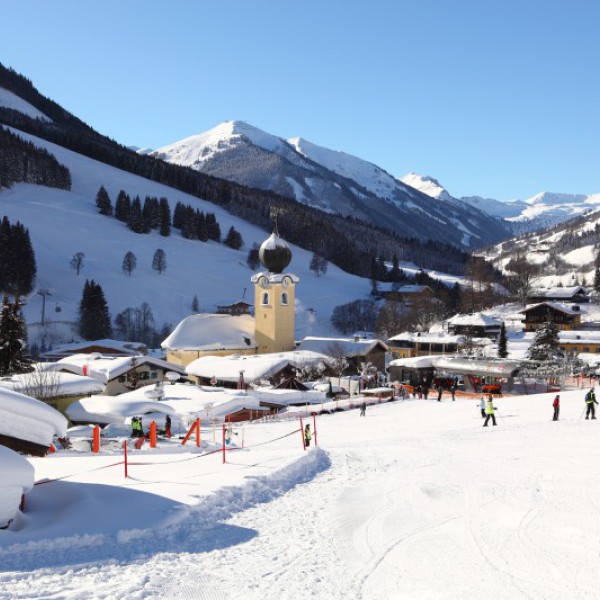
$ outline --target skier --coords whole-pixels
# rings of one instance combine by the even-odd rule
[[[495,414],[494,413],[495,408],[493,405],[493,398],[491,394],[490,394],[485,402],[485,412],[486,416],[485,418],[484,427],[488,426],[488,422],[491,416],[493,426],[496,426]]]
[[[585,396],[585,400],[587,408],[586,415],[586,421],[591,413],[591,419],[596,419],[595,414],[595,407],[598,403],[595,397],[594,387],[592,386]]]
[[[486,415],[485,410],[485,399],[482,395],[481,399],[479,407],[480,407],[481,414],[482,418],[485,418]]]
[[[165,420],[165,433],[166,437],[171,438],[171,420],[170,415],[167,414]]]
[[[555,421],[559,420],[560,399],[559,395],[556,395],[556,396],[553,402],[554,413],[553,416],[553,421]]]
[[[451,390],[451,395],[452,401],[455,401],[456,383],[451,386],[450,392]]]
[[[441,400],[443,392],[443,387],[440,383],[437,388],[438,396],[437,401],[440,402],[441,402]]]
[[[364,402],[361,404],[360,411],[360,416],[366,416],[366,402]]]
[[[310,423],[305,426],[304,432],[305,442],[305,446],[308,447],[310,446],[310,442],[312,438],[312,435],[310,429]]]

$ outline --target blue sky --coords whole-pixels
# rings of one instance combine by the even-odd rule
[[[101,132],[124,144],[156,148],[205,130],[225,120],[240,119],[281,137],[301,136],[315,143],[368,159],[400,178],[410,170],[435,177],[454,195],[481,195],[500,199],[525,198],[543,190],[574,193],[600,193],[599,159],[600,45],[597,41],[600,3],[595,0],[305,0],[298,2],[267,0],[163,1],[121,0],[85,1],[1,0],[0,61],[30,78],[39,90]]]

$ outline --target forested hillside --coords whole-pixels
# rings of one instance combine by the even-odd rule
[[[136,153],[99,133],[38,92],[30,81],[15,72],[0,65],[0,86],[18,95],[45,114],[51,121],[35,119],[16,110],[0,107],[0,122],[50,141],[81,154],[222,206],[231,213],[266,230],[270,230],[273,208],[278,212],[279,231],[288,241],[320,254],[349,273],[368,277],[372,259],[379,256],[388,259],[396,255],[399,260],[413,262],[425,268],[435,268],[458,274],[463,273],[468,254],[454,247],[443,243],[398,236],[393,232],[350,217],[341,218],[300,204],[294,200],[266,191],[249,188]]]

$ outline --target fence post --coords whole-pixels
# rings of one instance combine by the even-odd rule
[[[155,421],[152,421],[150,427],[150,447],[152,448],[156,448],[157,438],[157,427]]]
[[[224,422],[222,425],[222,444],[223,464],[227,463],[226,462],[226,444],[225,440],[226,436],[226,427]]]
[[[127,453],[127,442],[126,439],[123,443],[124,455],[124,468],[125,478],[128,478],[128,472]]]
[[[316,412],[312,412],[313,420],[314,433],[315,443],[315,447],[318,446],[317,428],[316,417]]]
[[[96,425],[93,430],[92,452],[97,453],[100,451],[100,429],[98,425]]]
[[[302,442],[303,450],[307,451],[306,450],[306,444],[304,434],[304,430],[303,423],[301,415],[299,418],[300,426],[300,430]]]

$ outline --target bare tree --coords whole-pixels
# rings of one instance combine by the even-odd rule
[[[137,259],[134,253],[129,251],[125,254],[122,265],[122,270],[130,276],[135,269],[137,265]]]
[[[505,268],[509,273],[509,284],[510,290],[518,299],[522,304],[526,304],[528,295],[529,297],[539,274],[539,267],[529,262],[523,251],[519,251],[514,258],[507,263]]]
[[[324,349],[324,353],[329,357],[326,362],[331,371],[336,374],[341,384],[341,378],[349,365],[344,347],[340,342],[333,342]]]
[[[83,252],[76,252],[72,257],[70,263],[70,267],[77,271],[76,272],[79,276],[80,271],[83,267],[85,255]]]
[[[20,391],[24,394],[45,402],[57,397],[60,385],[60,377],[58,371],[46,368],[44,365],[38,363],[33,366],[33,371],[26,373],[23,377],[23,383]]]
[[[152,268],[160,274],[167,269],[167,265],[166,254],[164,250],[159,248],[155,252],[153,257]]]

